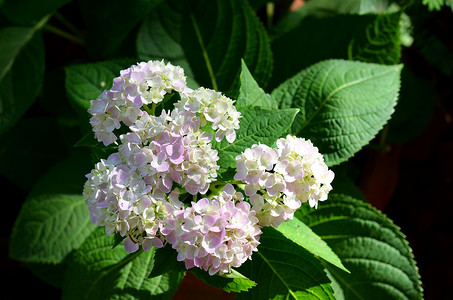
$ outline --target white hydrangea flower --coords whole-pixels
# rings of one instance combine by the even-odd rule
[[[141,128],[133,127],[133,133],[124,134],[120,137],[122,144],[118,147],[121,154],[127,158],[129,165],[140,162],[140,173],[155,184],[154,195],[159,198],[158,193],[162,194],[170,192],[175,181],[193,195],[198,193],[205,194],[209,187],[211,182],[216,179],[218,167],[217,162],[219,158],[216,150],[212,149],[211,141],[213,137],[209,133],[202,131],[195,113],[174,109],[170,115],[164,114],[160,117],[151,117],[149,122],[141,124]]]
[[[200,120],[200,126],[204,127],[208,122],[213,124],[211,126],[215,133],[215,139],[219,142],[225,137],[231,144],[236,138],[236,134],[235,130],[239,129],[239,120],[241,116],[240,112],[237,111],[234,105],[234,101],[218,92],[201,87],[192,92],[183,94],[180,101],[174,105],[180,110],[185,110],[194,113],[198,113]]]
[[[114,78],[112,88],[103,92],[97,99],[91,101],[89,112],[92,116],[90,122],[92,124],[96,139],[103,142],[105,146],[116,142],[117,136],[112,132],[116,129],[119,129],[122,123],[127,126],[131,126],[141,121],[141,118],[149,118],[143,115],[145,111],[141,109],[143,105],[161,102],[165,94],[175,91],[180,93],[184,93],[191,90],[186,87],[186,78],[184,74],[184,70],[178,66],[174,66],[170,63],[165,64],[163,61],[149,61],[139,63],[121,71],[119,77]]]
[[[85,184],[83,194],[89,209],[92,222],[97,225],[105,226],[106,234],[118,233],[125,238],[125,247],[128,252],[134,252],[141,246],[146,252],[152,247],[162,247],[164,238],[158,231],[160,224],[164,218],[178,208],[182,207],[182,203],[177,200],[178,190],[176,189],[165,198],[156,198],[151,193],[153,186],[146,177],[141,175],[136,165],[126,164],[126,159],[118,153],[114,153],[106,160],[101,160],[87,176],[88,179]]]
[[[239,180],[246,183],[245,190],[246,195],[250,197],[251,206],[256,212],[262,226],[271,226],[278,227],[282,222],[293,218],[294,212],[299,208],[301,204],[308,201],[310,206],[316,208],[319,201],[324,201],[332,188],[331,183],[334,178],[334,173],[329,170],[317,148],[308,140],[289,135],[277,141],[277,149],[273,149],[266,145],[259,144],[247,149],[241,154],[236,157],[237,169],[234,179]]]

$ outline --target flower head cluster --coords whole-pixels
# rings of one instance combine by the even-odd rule
[[[171,192],[174,182],[179,184],[192,195],[199,193],[205,194],[211,182],[215,180],[219,167],[217,163],[218,158],[217,151],[213,149],[211,143],[212,135],[200,129],[198,120],[195,114],[185,112],[181,113],[176,110],[170,116],[164,113],[159,117],[151,116],[148,123],[140,128],[132,128],[136,131],[121,136],[122,143],[119,147],[119,152],[125,157],[127,165],[136,167],[140,175],[145,178],[153,188],[152,193],[155,197],[162,198],[164,194]]]
[[[234,101],[218,92],[201,87],[195,90],[187,88],[183,69],[157,60],[137,64],[121,72],[120,76],[113,80],[113,87],[91,102],[89,113],[93,116],[90,120],[96,139],[105,145],[116,144],[118,150],[106,159],[101,159],[87,176],[83,192],[93,223],[105,227],[106,234],[118,233],[123,237],[126,251],[135,252],[141,247],[146,251],[154,247],[161,247],[168,242],[177,253],[178,261],[184,261],[187,269],[197,267],[208,271],[210,275],[229,273],[232,268],[241,266],[257,250],[262,226],[278,226],[283,222],[290,219],[303,202],[308,202],[310,206],[317,207],[318,201],[326,200],[334,175],[327,167],[317,148],[309,141],[289,135],[278,140],[276,149],[259,143],[252,146],[236,157],[237,167],[234,179],[245,183],[244,193],[247,198],[230,183],[220,183],[224,188],[220,192],[210,186],[217,178],[219,156],[217,150],[213,149],[212,140],[234,142],[241,115],[235,108]],[[162,101],[168,93],[179,93],[172,110],[165,110]],[[198,194],[210,196],[190,203],[180,202],[180,194],[193,195],[193,199],[201,198]],[[123,123],[127,128],[117,137],[118,131]],[[165,107],[175,98],[166,97]]]
[[[216,140],[221,141],[225,136],[228,142],[232,143],[236,137],[235,130],[239,128],[239,122],[240,114],[233,105],[234,101],[216,91],[204,88],[199,88],[191,93],[183,96],[180,102],[175,105],[176,107],[186,111],[198,113],[202,128],[208,122],[212,123],[212,128],[216,131],[215,136]]]
[[[257,213],[261,225],[266,226],[272,225],[276,227],[282,222],[292,218],[295,211],[300,207],[301,203],[308,202],[311,207],[317,207],[318,201],[326,200],[328,192],[332,189],[331,184],[335,174],[325,164],[322,156],[310,141],[289,135],[277,141],[277,150],[262,144],[254,145],[236,157],[237,163],[237,171],[234,178],[246,183],[245,194],[250,197],[251,206]]]
[[[172,212],[174,208],[180,205],[177,199],[177,190],[167,197],[157,198],[150,193],[153,187],[147,179],[141,175],[136,167],[129,165],[125,159],[119,153],[115,153],[97,163],[91,173],[87,175],[87,180],[84,187],[84,193],[93,223],[105,227],[106,235],[117,231],[121,236],[126,237],[125,247],[128,252],[135,252],[141,244],[144,250],[148,250],[152,247],[162,247],[163,237],[158,231],[163,218]]]
[[[261,230],[255,215],[255,211],[251,210],[249,203],[244,201],[242,193],[236,192],[232,184],[227,184],[222,193],[212,199],[204,198],[182,210],[176,210],[165,219],[165,224],[161,231],[165,235],[167,240],[177,252],[179,261],[184,261],[187,269],[195,266],[208,271],[210,275],[217,273],[222,274],[231,272],[231,267],[238,267],[251,257],[252,253],[257,251]]]
[[[120,72],[120,76],[114,79],[112,88],[103,92],[97,99],[91,101],[89,112],[92,116],[90,120],[93,130],[98,141],[102,141],[106,145],[116,142],[117,138],[113,131],[120,128],[122,123],[127,126],[131,126],[141,118],[143,114],[142,106],[152,103],[157,103],[163,100],[164,95],[173,91],[180,92],[184,92],[186,88],[186,80],[183,69],[178,66],[174,66],[169,63],[166,64],[162,61],[150,61],[148,62],[142,62]]]

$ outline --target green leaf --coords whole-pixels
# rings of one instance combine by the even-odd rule
[[[196,268],[192,268],[190,271],[198,278],[202,280],[206,283],[215,287],[223,290],[227,292],[233,292],[238,293],[247,291],[257,285],[256,283],[238,272],[239,271],[234,270],[233,269],[231,273],[222,275],[215,275],[211,276],[205,271],[201,269]]]
[[[396,64],[400,62],[401,50],[399,25],[401,13],[397,12],[392,14],[366,15],[338,15],[322,18],[310,18],[302,22],[298,26],[272,41],[272,50],[274,54],[274,70],[269,87],[274,87],[299,71],[317,62],[328,59],[344,59],[383,64]]]
[[[48,19],[44,18],[38,24],[33,27],[5,27],[0,30],[0,39],[2,42],[0,45],[0,135],[10,129],[17,122],[33,103],[42,84],[45,66],[44,44],[40,33],[37,33],[42,26]]]
[[[136,60],[130,59],[124,59],[120,60],[115,60],[84,64],[67,66],[65,69],[66,75],[66,81],[65,83],[67,96],[80,113],[84,115],[88,115],[87,110],[90,106],[90,101],[96,99],[103,91],[111,88],[113,83],[113,78],[120,76],[120,71],[127,68],[136,63]]]
[[[266,31],[246,1],[238,0],[216,1],[206,0],[191,1],[173,0],[163,2],[149,16],[140,27],[137,40],[137,48],[140,59],[164,59],[180,65],[187,70],[188,74],[193,74],[195,79],[201,86],[213,88],[220,91],[229,91],[234,89],[238,81],[241,68],[241,58],[245,61],[257,82],[262,86],[266,85],[271,74],[272,62],[272,55]]]
[[[335,292],[344,295],[341,299],[422,299],[422,289],[417,267],[413,258],[412,251],[407,242],[404,235],[396,225],[382,213],[364,201],[354,199],[348,196],[332,194],[326,202],[318,209],[312,209],[305,207],[296,213],[297,218],[305,223],[326,242],[340,258],[345,266],[351,273],[340,272],[336,269],[326,265],[336,286],[341,289]]]
[[[2,9],[3,14],[11,21],[15,23],[22,24],[30,24],[38,21],[43,17],[50,14],[54,13],[58,8],[71,1],[72,0],[43,0],[39,1],[31,0],[4,0],[3,4]]]
[[[392,65],[400,62],[401,51],[400,40],[400,29],[401,11],[399,11],[394,13],[377,15],[373,23],[369,24],[365,27],[365,37],[353,38],[349,44],[348,53],[348,58],[351,60],[359,60],[359,61],[376,63]]]
[[[53,194],[51,195],[43,195],[27,199],[16,221],[11,241],[11,257],[18,260],[29,262],[58,263],[62,261],[66,255],[83,242],[84,239],[93,229],[84,199],[81,195],[67,194]]]
[[[164,2],[151,11],[140,26],[137,35],[137,54],[140,59],[145,61],[152,60],[159,60],[163,59],[183,68],[186,76],[189,87],[196,88],[199,86],[193,78],[193,73],[183,48],[182,27],[188,25],[184,23],[184,14],[180,11],[178,6],[175,7]]]
[[[277,109],[277,103],[266,93],[260,88],[258,84],[254,79],[247,67],[244,61],[242,59],[242,71],[240,77],[240,83],[239,94],[236,102],[236,106],[258,106],[264,108]]]
[[[73,156],[52,169],[37,183],[24,203],[14,225],[11,237],[10,250],[10,257],[25,262],[48,263],[61,263],[71,251],[79,247],[95,228],[91,223],[89,212],[82,195],[84,176],[87,172],[85,161],[86,156]]]
[[[317,257],[322,259],[328,262],[342,270],[349,272],[343,265],[338,257],[327,244],[325,241],[324,241],[306,225],[298,219],[295,218],[283,223],[276,229],[281,233],[287,238],[306,249]]]
[[[283,109],[277,110],[265,109],[258,107],[251,107],[247,106],[236,108],[241,112],[240,127],[236,132],[236,138],[233,143],[229,143],[225,139],[218,143],[213,140],[213,148],[218,150],[219,158],[219,164],[222,168],[219,173],[226,171],[224,168],[235,168],[236,164],[235,157],[254,144],[262,143],[271,146],[289,130],[294,119],[299,110],[295,109]]]
[[[82,15],[87,28],[87,41],[86,39],[87,50],[91,56],[97,59],[108,57],[113,54],[115,50],[119,48],[128,35],[148,13],[152,8],[158,4],[162,0],[139,0],[126,3],[120,0],[100,0],[96,1],[82,0],[79,3]]]
[[[252,260],[246,262],[238,271],[255,281],[258,285],[246,293],[236,294],[237,299],[333,299],[333,291],[330,285],[330,281],[327,276],[321,263],[309,252],[288,239],[275,229],[267,226],[263,231],[257,253],[252,256]]]
[[[156,249],[155,252],[154,262],[154,266],[149,276],[150,277],[155,277],[166,273],[175,272],[182,272],[186,271],[185,264],[177,260],[177,252],[169,244],[161,248]]]
[[[130,254],[125,251],[124,247],[118,247],[112,248],[115,242],[114,235],[105,235],[104,228],[98,227],[73,256],[69,263],[68,271],[63,289],[63,299],[143,299],[151,297],[155,299],[171,299],[183,277],[181,273],[172,273],[150,278],[148,276],[153,267],[154,255],[154,247],[149,252],[140,251]]]
[[[329,166],[335,165],[347,160],[364,146],[369,143],[390,118],[397,101],[400,84],[401,65],[391,66],[340,60],[327,60],[316,64],[302,71],[282,84],[271,93],[272,98],[280,102],[280,108],[292,107],[301,109],[292,126],[292,131],[295,135],[310,139],[320,150]]]

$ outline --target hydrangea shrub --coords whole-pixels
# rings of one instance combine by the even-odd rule
[[[171,299],[189,272],[213,287],[233,294],[238,299],[421,299],[423,295],[417,267],[404,233],[386,216],[366,202],[347,174],[350,159],[371,143],[392,117],[402,90],[401,40],[406,32],[400,26],[404,11],[383,3],[345,6],[339,1],[310,0],[296,12],[263,18],[264,2],[235,0],[155,1],[134,1],[125,5],[116,0],[78,1],[76,11],[87,35],[71,38],[91,59],[66,64],[59,74],[48,74],[43,80],[45,51],[41,31],[61,32],[52,27],[70,9],[74,9],[75,1],[41,1],[47,4],[25,11],[15,5],[21,1],[4,0],[2,13],[14,26],[6,26],[0,34],[10,47],[0,47],[7,54],[0,66],[0,102],[11,115],[0,120],[6,132],[28,108],[45,80],[42,96],[46,109],[64,111],[58,118],[58,133],[53,122],[46,127],[43,143],[37,143],[32,124],[10,141],[12,145],[23,143],[23,136],[30,138],[26,148],[31,158],[9,159],[23,153],[15,150],[7,152],[12,179],[47,172],[35,183],[18,216],[11,235],[10,258],[26,263],[41,279],[61,289],[63,299]],[[47,170],[43,162],[61,152],[59,145],[71,144],[68,157]],[[266,14],[280,7],[268,2]],[[46,156],[34,156],[42,144]],[[62,96],[55,87],[64,80]],[[31,166],[40,172],[22,172]],[[59,107],[67,97],[69,105]]]

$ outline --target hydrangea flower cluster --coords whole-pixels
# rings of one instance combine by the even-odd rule
[[[144,112],[141,108],[144,105],[161,102],[166,94],[174,91],[182,93],[186,88],[186,80],[183,69],[178,66],[174,66],[169,63],[166,64],[162,61],[150,61],[148,62],[142,62],[120,72],[120,76],[113,79],[113,85],[110,90],[106,90],[95,100],[91,101],[91,105],[89,112],[92,116],[90,120],[93,130],[98,141],[103,142],[106,146],[116,142],[117,138],[113,131],[121,127],[121,123],[130,126],[137,122],[143,116]]]
[[[153,247],[162,247],[164,239],[158,231],[161,220],[171,212],[173,208],[179,205],[175,192],[173,192],[167,197],[159,199],[150,195],[152,187],[139,173],[133,166],[128,165],[126,160],[119,153],[115,153],[97,163],[94,170],[87,175],[88,179],[84,187],[84,196],[89,207],[90,214],[93,224],[105,226],[106,235],[117,232],[126,237],[125,247],[128,252],[137,251],[140,244],[146,251]]]
[[[245,187],[242,193],[227,181],[218,183],[218,187],[210,187],[217,178],[219,156],[212,143],[214,138],[218,143],[224,139],[230,143],[235,141],[241,115],[234,106],[234,101],[218,92],[203,87],[193,90],[187,87],[183,69],[161,61],[141,62],[123,71],[114,79],[112,88],[103,92],[97,99],[91,101],[89,112],[92,116],[90,120],[96,140],[106,145],[117,144],[117,151],[105,159],[101,159],[87,176],[83,192],[93,223],[105,227],[106,234],[118,233],[123,237],[126,251],[133,253],[141,247],[145,252],[154,247],[162,247],[168,242],[177,253],[177,259],[184,262],[187,269],[197,267],[206,270],[210,275],[228,273],[245,262],[257,250],[262,226],[277,226],[282,222],[292,218],[295,211],[304,201],[316,208],[318,201],[326,200],[334,173],[328,169],[317,149],[308,141],[290,136],[277,140],[277,149],[261,144],[254,145],[237,156],[237,170],[234,180],[242,182],[238,187]],[[177,92],[181,98],[175,102],[172,110],[166,111],[162,102],[166,94]],[[117,133],[124,124],[127,128],[121,130],[122,134]],[[158,106],[160,113],[155,114]]]
[[[242,193],[236,191],[231,184],[227,184],[221,193],[212,199],[204,198],[182,210],[176,210],[164,220],[164,226],[161,231],[165,236],[167,240],[177,252],[179,261],[184,261],[187,269],[195,266],[203,269],[211,275],[217,273],[222,274],[231,272],[231,267],[238,267],[248,259],[257,248],[261,231],[258,220],[255,216],[255,211],[251,210],[250,204],[244,201],[244,197]]]
[[[308,140],[288,135],[287,137],[277,140],[277,150],[262,144],[255,144],[236,157],[237,169],[234,179],[246,183],[245,193],[250,199],[253,208],[256,212],[262,226],[273,226],[278,227],[282,222],[293,218],[294,213],[303,203],[308,201],[310,206],[317,208],[318,202],[326,200],[328,192],[332,189],[331,183],[335,174],[329,170],[317,148]]]
[[[202,87],[190,93],[186,93],[187,96],[182,97],[181,101],[175,104],[176,108],[177,108],[191,112],[198,112],[200,117],[201,127],[205,126],[208,122],[212,123],[212,129],[216,130],[215,137],[216,141],[220,141],[225,137],[227,141],[231,143],[235,140],[236,136],[235,130],[239,128],[239,122],[240,114],[236,109],[232,100],[218,92]]]

